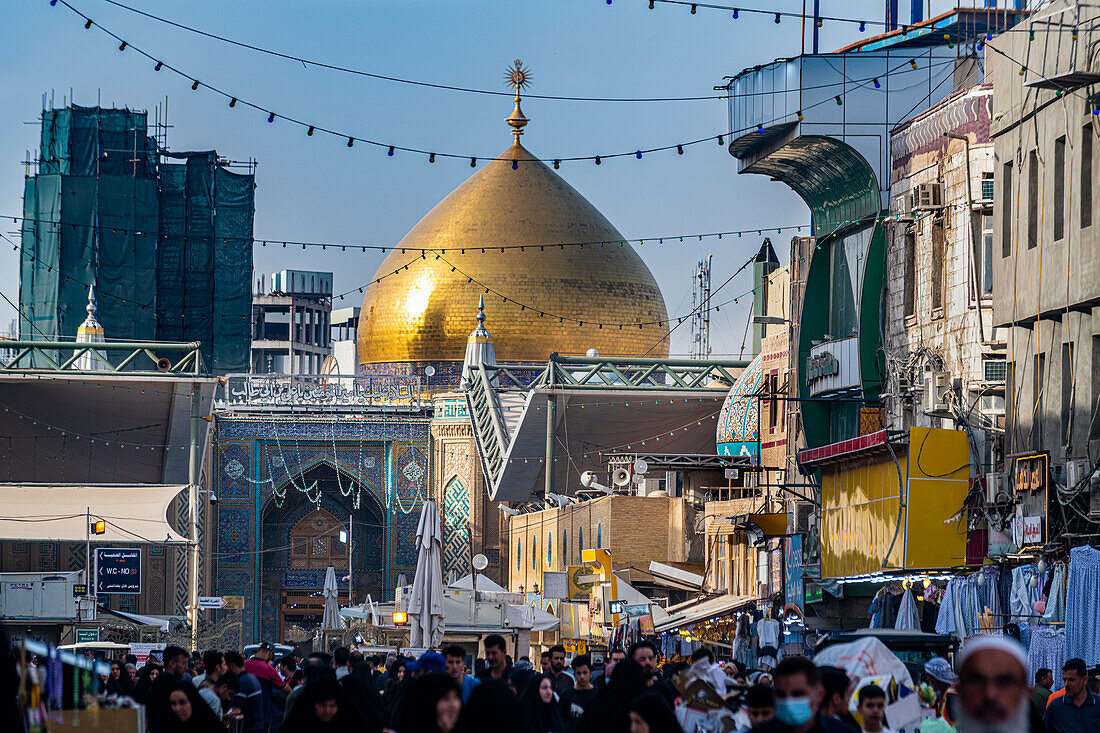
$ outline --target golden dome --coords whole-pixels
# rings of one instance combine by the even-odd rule
[[[365,291],[358,332],[359,361],[365,365],[416,362],[462,361],[480,295],[485,295],[487,326],[495,343],[497,358],[503,362],[545,362],[551,353],[581,354],[594,347],[603,356],[668,356],[668,319],[663,298],[650,270],[617,230],[589,201],[518,143],[469,178],[424,216],[385,258]],[[538,246],[572,242],[594,242],[581,247]],[[526,245],[526,250],[508,249],[509,245]],[[485,286],[500,294],[485,293]]]

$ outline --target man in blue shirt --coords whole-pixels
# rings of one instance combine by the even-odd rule
[[[1048,703],[1044,719],[1044,723],[1047,733],[1080,733],[1100,731],[1100,697],[1090,692],[1088,685],[1088,676],[1085,662],[1078,657],[1066,661],[1063,667],[1063,680],[1066,693]]]
[[[224,656],[231,671],[238,677],[239,691],[232,699],[231,706],[239,709],[243,717],[243,733],[262,733],[265,727],[264,720],[264,704],[262,687],[259,680],[245,669],[245,661],[240,654],[234,651],[227,651]]]
[[[473,689],[480,684],[480,680],[465,673],[465,650],[459,645],[450,645],[441,650],[446,661],[446,671],[461,688],[461,694],[463,705],[467,702]]]

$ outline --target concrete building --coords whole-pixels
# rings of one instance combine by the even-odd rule
[[[999,434],[1003,428],[1005,351],[1004,329],[994,327],[992,310],[994,259],[993,204],[993,144],[988,136],[993,107],[992,85],[982,85],[959,91],[895,128],[891,133],[892,167],[891,206],[887,230],[885,296],[886,387],[883,398],[887,428],[899,430],[915,425],[927,427],[965,427],[972,442],[972,476],[993,472],[1003,458]]]
[[[325,360],[331,353],[330,321],[332,290],[332,273],[291,270],[284,270],[271,275],[268,292],[253,296],[252,318],[251,373],[320,374]]]
[[[1092,457],[1100,447],[1100,296],[1100,213],[1096,197],[1097,99],[1091,95],[1098,77],[1090,50],[1100,39],[1100,10],[1094,6],[1060,0],[1044,7],[1042,14],[1026,22],[1035,32],[1000,35],[991,45],[999,52],[988,56],[995,114],[990,128],[995,150],[994,259],[993,325],[1007,329],[1006,453],[1019,459],[1029,454],[1048,453],[1052,480],[1076,496],[1086,510],[1092,472]],[[1047,472],[1041,471],[1041,486],[1017,480],[1015,488],[1027,514],[1046,516]],[[1049,541],[1058,531],[1053,515],[1043,538]]]

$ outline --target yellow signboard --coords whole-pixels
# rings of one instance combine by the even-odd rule
[[[225,595],[223,597],[226,603],[223,607],[224,610],[244,610],[244,595]]]
[[[912,427],[907,445],[893,445],[894,457],[887,451],[857,454],[822,468],[822,505],[820,530],[822,578],[837,578],[876,573],[888,569],[924,570],[950,568],[966,563],[966,532],[957,519],[946,521],[960,510],[969,490],[970,453],[966,434],[962,431]]]
[[[579,600],[588,598],[595,581],[587,580],[587,578],[598,575],[599,569],[589,565],[571,565],[567,567],[567,590],[569,599],[574,600]],[[586,579],[582,583],[581,579]]]

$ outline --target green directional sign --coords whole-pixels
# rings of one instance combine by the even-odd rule
[[[99,642],[99,629],[76,629],[76,643]]]

